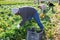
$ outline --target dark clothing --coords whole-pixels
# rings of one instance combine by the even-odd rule
[[[35,9],[31,7],[22,7],[24,8],[19,8],[19,12],[20,16],[28,18],[29,16],[33,16],[34,13],[36,13],[36,9]]]
[[[42,30],[44,30],[44,27],[41,22],[39,16],[37,12],[33,15],[33,17],[41,29]]]
[[[49,2],[48,4],[49,8],[49,10],[52,8],[52,12],[54,12],[54,8],[53,8],[55,5],[54,4]]]
[[[18,12],[20,16],[21,16],[23,20],[20,25],[23,25],[24,24],[27,19],[28,21],[28,17],[32,17],[34,14],[35,13],[37,12],[36,9],[35,9],[31,7],[23,7],[18,9],[20,10]]]
[[[31,7],[22,7],[24,8],[19,8],[18,15],[20,15],[22,18],[23,19],[21,23],[20,22],[21,27],[27,20],[31,20],[32,18],[33,17],[41,29],[42,31],[44,28],[41,22],[40,21],[40,20],[37,10]]]
[[[56,6],[52,3],[47,4],[50,6],[48,7],[52,7]]]

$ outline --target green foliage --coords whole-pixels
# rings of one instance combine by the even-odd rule
[[[5,4],[3,5],[7,4],[11,5],[11,4],[15,5],[16,4],[32,4],[33,2],[34,1],[30,1],[26,2],[28,1],[24,2],[26,1],[19,2],[21,1],[16,2],[18,1],[0,1],[0,4]]]
[[[16,28],[17,24],[21,22],[22,18],[20,16],[14,15],[11,13],[11,8],[16,7],[21,7],[25,5],[27,4],[28,6],[32,6],[37,9],[40,14],[39,8],[38,10],[37,6],[39,5],[35,4],[37,5],[30,4],[29,5],[27,1],[26,4],[23,3],[23,5],[19,3],[21,5],[18,5],[15,3],[7,3],[10,4],[16,4],[16,5],[1,5],[0,8],[0,39],[7,40],[14,40],[25,39],[26,38],[27,28],[31,28],[34,27],[37,29],[35,30],[39,30],[37,28],[39,28],[37,24],[34,20],[33,18],[30,22],[27,21],[19,30]],[[44,26],[45,30],[47,33],[45,33],[50,35],[47,37],[52,37],[52,35],[51,31],[47,32],[49,30],[53,28],[54,26],[54,24],[52,24],[50,19],[51,11],[49,11],[47,15],[46,14],[45,18],[41,19],[41,21]],[[7,4],[5,1],[5,3],[1,2],[0,4]]]

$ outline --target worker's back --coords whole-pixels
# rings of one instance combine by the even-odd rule
[[[19,13],[22,17],[26,17],[33,16],[33,15],[36,11],[34,8],[30,7],[23,7],[18,9],[20,10],[18,11]]]

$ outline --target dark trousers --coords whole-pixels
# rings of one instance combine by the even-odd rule
[[[33,17],[35,21],[36,21],[42,31],[44,28],[40,20],[38,13],[37,12],[35,13],[34,14],[32,17],[28,17],[28,20],[31,20],[32,18]]]

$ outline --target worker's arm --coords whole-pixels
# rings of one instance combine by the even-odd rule
[[[25,16],[24,19],[23,17],[21,23],[17,25],[18,30],[19,29],[21,25],[22,27],[27,19]]]

